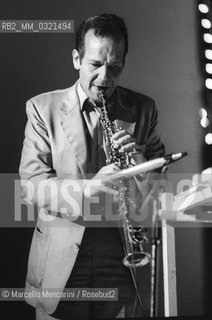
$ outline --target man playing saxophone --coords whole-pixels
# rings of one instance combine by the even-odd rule
[[[125,63],[125,58],[128,51],[128,35],[124,21],[118,16],[111,14],[102,14],[84,19],[76,33],[75,49],[73,51],[73,66],[79,73],[79,79],[72,87],[62,90],[58,90],[38,95],[27,102],[27,123],[20,167],[20,173],[23,183],[26,198],[31,197],[29,183],[35,191],[43,181],[47,181],[49,186],[53,185],[57,187],[55,192],[48,193],[41,203],[39,197],[30,198],[34,205],[38,206],[47,217],[53,215],[55,219],[43,219],[39,217],[34,233],[30,252],[26,285],[26,290],[40,292],[45,288],[52,288],[60,290],[67,288],[118,288],[118,301],[65,301],[55,298],[28,299],[28,302],[36,308],[36,319],[82,319],[134,317],[138,299],[130,269],[125,267],[122,262],[125,255],[118,228],[98,227],[87,227],[68,218],[78,214],[68,207],[58,190],[73,177],[84,181],[75,200],[81,203],[83,198],[106,194],[117,196],[117,190],[102,177],[109,177],[122,168],[117,161],[108,161],[107,141],[101,121],[102,103],[104,99],[110,123],[117,123],[118,130],[113,131],[109,139],[118,155],[133,157],[134,164],[164,155],[164,148],[159,135],[157,121],[157,113],[154,102],[151,98],[124,88],[118,85]],[[54,208],[56,196],[60,205]],[[59,209],[66,207],[66,215]],[[82,220],[84,212],[80,213]],[[94,184],[94,180],[101,183]],[[73,190],[69,188],[70,195]]]

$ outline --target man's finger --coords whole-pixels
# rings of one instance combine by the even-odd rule
[[[115,196],[118,196],[119,192],[116,190],[104,185],[101,186],[101,191],[108,194]]]
[[[119,152],[123,153],[126,152],[132,152],[135,147],[135,142],[132,142],[123,146],[119,149]]]
[[[125,130],[121,129],[121,130],[116,132],[116,133],[113,134],[112,139],[113,140],[119,139],[120,138],[125,135],[126,135],[127,132]]]

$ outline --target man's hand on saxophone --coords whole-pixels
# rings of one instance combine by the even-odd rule
[[[137,144],[136,139],[132,137],[130,133],[123,129],[120,129],[122,130],[116,132],[112,137],[112,142],[113,140],[114,147],[118,149],[120,153],[127,153],[131,156],[131,160],[133,165],[137,165],[142,163],[146,161],[146,159],[144,155],[144,151],[145,147],[142,145]],[[136,179],[141,182],[147,181],[148,173],[144,173],[136,176]]]
[[[110,180],[110,176],[117,172],[121,170],[115,163],[110,163],[112,164],[107,165],[102,168],[98,172],[94,177],[86,182],[84,189],[84,197],[90,198],[98,194],[103,192],[117,197],[118,193],[119,195],[118,189],[120,182],[115,180]],[[130,133],[123,129],[118,130],[120,131],[115,132],[112,136],[112,142],[114,146],[118,151],[120,153],[126,153],[130,155],[132,159],[133,165],[136,165],[146,161],[146,160],[143,154],[144,148],[143,146],[139,146],[136,142],[136,138],[132,137]],[[142,174],[142,178],[141,176],[136,177],[142,181],[146,179],[146,174]]]
[[[122,129],[121,130],[114,133],[112,137],[112,141],[114,145],[115,148],[119,149],[119,152],[122,153],[129,153],[134,151],[136,146],[136,139],[129,134],[126,130]]]
[[[134,163],[132,164],[136,165],[142,163],[146,161],[146,159],[144,156],[144,148],[146,148],[142,145],[139,145],[134,137],[132,137],[130,133],[123,129],[121,129],[121,130],[113,134],[112,139],[112,141],[114,145],[114,147],[118,149],[120,153],[125,153],[125,152],[129,154],[134,158]]]
[[[102,192],[115,196],[119,195],[118,194],[118,190],[114,188],[117,185],[115,181],[110,181],[109,177],[121,169],[118,166],[113,163],[106,166],[102,167],[92,179],[88,180],[87,181],[84,187],[84,196],[88,198],[90,198]]]

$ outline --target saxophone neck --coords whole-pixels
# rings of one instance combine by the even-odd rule
[[[106,96],[104,91],[102,89],[99,93],[99,98],[102,104],[102,107],[106,109],[106,105],[107,107],[106,102]]]

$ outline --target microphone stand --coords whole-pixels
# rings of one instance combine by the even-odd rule
[[[153,199],[153,206],[152,227],[151,248],[151,286],[150,307],[150,317],[157,317],[158,315],[158,300],[159,280],[159,269],[160,255],[160,251],[159,249],[161,245],[161,233],[160,222],[158,218],[158,211],[160,207],[160,194],[163,192],[161,188],[158,197],[157,195],[155,199]]]
[[[159,193],[154,196],[156,197],[153,197],[153,204],[152,227],[152,231],[151,248],[152,246],[151,253],[151,282],[150,305],[150,317],[153,318],[158,316],[158,301],[159,281],[160,251],[159,249],[161,245],[161,236],[162,238],[161,226],[158,214],[159,209],[161,209],[161,199],[160,201],[161,196],[165,191],[163,186],[159,186]],[[162,174],[166,172],[168,168],[168,163],[167,161],[166,165],[161,168],[160,171]],[[156,187],[155,185],[153,188]],[[157,183],[159,182],[154,182]]]

